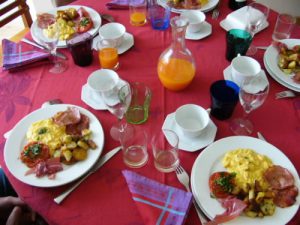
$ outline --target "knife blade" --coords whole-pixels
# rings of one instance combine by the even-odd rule
[[[100,160],[93,166],[91,170],[78,181],[72,186],[68,189],[53,199],[58,204],[60,204],[73,190],[77,187],[90,175],[95,172],[110,159],[119,151],[123,148],[120,146],[117,147],[110,151],[100,158]]]
[[[259,139],[267,142],[263,135],[259,132],[257,132],[257,135]]]
[[[32,41],[26,38],[22,38],[21,41],[25,43],[29,44],[43,50],[50,51],[45,47],[43,46],[38,43]],[[57,51],[55,54],[55,56],[56,56],[65,60],[68,58],[62,53]]]

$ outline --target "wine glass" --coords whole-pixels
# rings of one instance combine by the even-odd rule
[[[237,135],[250,135],[253,131],[253,124],[248,118],[249,113],[254,110],[261,106],[264,102],[268,94],[269,90],[269,83],[266,77],[259,74],[260,75],[252,76],[244,80],[240,86],[239,97],[240,102],[244,110],[244,116],[241,118],[237,118],[232,121],[230,125],[231,130]]]
[[[40,43],[44,46],[50,51],[54,65],[49,70],[49,72],[57,74],[64,72],[67,68],[66,64],[58,59],[57,55],[56,54],[57,45],[59,40],[60,30],[60,25],[56,22],[51,20],[45,25],[46,29],[40,28],[34,29],[35,35]]]
[[[261,28],[267,21],[267,20],[269,13],[269,8],[266,6],[262,4],[255,2],[251,2],[247,7],[247,14],[246,12],[247,20],[247,26],[246,28],[252,36],[252,40],[254,37],[254,36]],[[253,55],[256,53],[257,49],[255,45],[251,44],[247,52],[247,55]]]
[[[131,92],[131,88],[129,83],[123,80],[119,80],[119,82],[114,86],[112,88],[101,91],[101,96],[104,103],[109,111],[118,118],[118,123],[114,125],[113,126],[110,131],[110,133],[114,140],[122,142],[121,141],[123,133],[124,135],[126,129],[126,134],[127,136],[130,132],[130,125],[126,123],[126,121],[123,122],[122,120],[126,112],[130,105],[132,93]]]

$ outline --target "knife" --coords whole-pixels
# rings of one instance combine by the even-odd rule
[[[117,147],[110,151],[100,158],[100,160],[93,166],[91,170],[78,181],[72,186],[68,189],[53,199],[58,204],[60,204],[73,190],[77,187],[90,175],[95,172],[110,159],[119,151],[123,148],[120,146]]]
[[[259,139],[267,142],[263,135],[259,132],[257,132],[257,135]]]
[[[29,44],[38,48],[41,49],[48,51],[50,51],[47,48],[41,45],[26,38],[22,38],[21,41],[25,43]],[[64,54],[60,52],[56,52],[55,55],[56,56],[65,60],[68,58],[64,55]]]

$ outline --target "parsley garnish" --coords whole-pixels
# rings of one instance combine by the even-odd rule
[[[228,176],[221,174],[221,177],[220,178],[215,180],[215,183],[222,187],[222,189],[228,193],[232,192],[234,187],[233,182],[230,181],[236,176],[236,173],[230,173]]]
[[[47,132],[47,128],[45,127],[43,127],[39,129],[38,132],[39,135],[43,134]]]

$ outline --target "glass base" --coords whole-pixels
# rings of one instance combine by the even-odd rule
[[[250,46],[247,51],[246,54],[246,55],[251,56],[255,55],[257,51],[257,47],[253,45],[250,45]]]
[[[251,121],[247,119],[242,118],[239,118],[232,120],[230,124],[230,128],[235,135],[248,135],[252,134],[253,130],[253,125]]]
[[[49,69],[49,71],[50,73],[59,74],[64,72],[65,70],[66,72],[67,66],[64,62],[58,61],[59,62],[55,62],[53,67]]]

